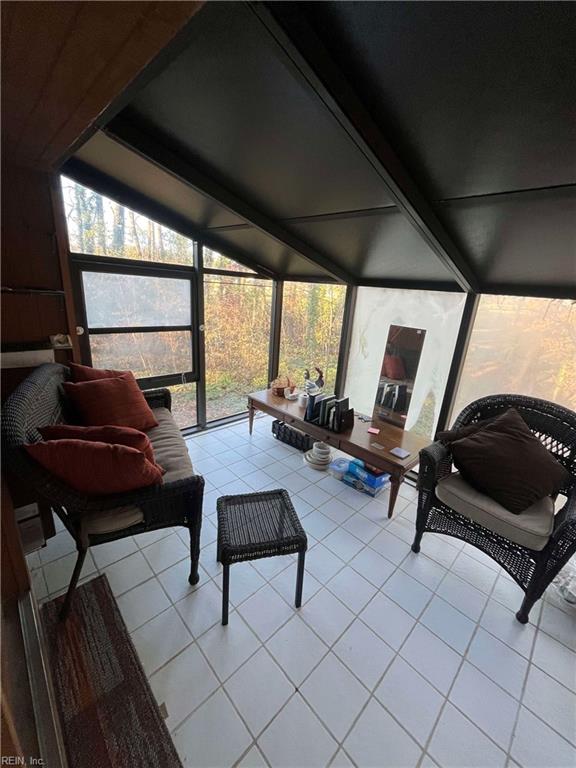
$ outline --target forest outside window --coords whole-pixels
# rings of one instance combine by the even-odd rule
[[[192,240],[66,177],[62,176],[61,181],[68,233],[70,250],[76,253],[160,263],[194,266],[194,244]]]

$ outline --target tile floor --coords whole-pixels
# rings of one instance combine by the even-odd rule
[[[206,478],[200,584],[192,589],[186,581],[189,569],[186,530],[160,531],[94,548],[86,561],[83,579],[106,573],[158,702],[166,704],[168,725],[184,766],[226,768],[230,766],[380,766],[548,768],[576,767],[576,611],[552,592],[532,610],[531,623],[523,627],[514,618],[522,592],[499,568],[479,552],[453,539],[425,534],[420,555],[411,554],[416,492],[404,484],[392,522],[386,518],[387,497],[373,500],[302,464],[302,454],[272,439],[268,417],[258,419],[251,439],[245,422],[188,439],[189,450],[196,467]],[[288,488],[310,538],[302,610],[294,610],[295,561],[289,556],[232,567],[230,625],[221,627],[220,569],[215,560],[215,506],[218,495],[280,487]],[[60,593],[67,584],[75,559],[71,538],[62,529],[46,548],[28,557],[37,596],[42,600]]]

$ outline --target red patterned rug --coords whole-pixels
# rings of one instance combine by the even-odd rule
[[[183,768],[153,695],[105,576],[101,576],[77,588],[68,620],[61,622],[57,619],[62,597],[43,605],[42,612],[44,629],[50,657],[55,690],[70,766],[83,768]]]

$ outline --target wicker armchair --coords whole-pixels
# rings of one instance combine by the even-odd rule
[[[539,550],[520,545],[484,526],[453,509],[438,498],[435,491],[439,482],[450,475],[453,466],[449,446],[437,441],[420,452],[419,481],[419,495],[415,537],[412,547],[413,552],[419,552],[421,539],[425,532],[441,533],[458,538],[483,551],[507,571],[526,594],[516,617],[519,622],[527,623],[532,606],[542,595],[549,584],[576,551],[576,413],[548,401],[516,395],[506,394],[485,397],[472,403],[461,412],[454,424],[456,428],[498,415],[511,407],[517,409],[533,433],[559,462],[568,469],[572,480],[559,492],[567,497],[566,503],[555,515],[551,532]]]
[[[47,503],[59,517],[76,542],[78,557],[61,613],[64,618],[69,611],[72,595],[80,575],[88,547],[166,527],[183,526],[189,529],[191,562],[190,583],[197,584],[204,481],[202,476],[194,475],[191,464],[176,472],[167,472],[163,484],[115,495],[90,496],[80,493],[66,485],[30,458],[22,448],[22,444],[40,441],[39,427],[68,421],[60,385],[68,378],[68,369],[62,365],[48,364],[35,369],[19,386],[7,400],[2,409],[2,444],[5,469],[25,481],[34,492],[39,503]],[[158,389],[143,392],[150,407],[177,431],[170,414],[171,401],[169,389]]]

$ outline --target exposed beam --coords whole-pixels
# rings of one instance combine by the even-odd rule
[[[316,249],[284,227],[281,223],[247,202],[234,192],[224,186],[188,160],[146,133],[131,121],[120,116],[111,121],[105,130],[112,138],[169,173],[197,191],[241,218],[289,250],[295,252],[309,262],[320,267],[329,275],[344,283],[354,283],[352,276],[336,264],[327,256]]]
[[[272,297],[271,320],[269,357],[268,378],[269,383],[275,380],[279,374],[280,348],[281,340],[283,297],[283,289],[284,285],[282,281],[275,281],[274,284]]]
[[[398,290],[423,290],[427,291],[460,292],[460,288],[456,282],[415,279],[413,280],[409,279],[383,278],[379,278],[371,279],[370,278],[358,280],[358,287],[367,287],[386,288]]]
[[[458,334],[455,345],[450,368],[437,423],[436,432],[447,429],[461,377],[480,299],[479,294],[469,293],[466,297]]]
[[[249,2],[249,6],[283,51],[292,67],[302,78],[334,116],[379,175],[394,202],[465,291],[478,290],[478,282],[470,266],[466,261],[388,142],[384,134],[358,96],[342,71],[307,20],[299,3],[271,3]]]
[[[186,237],[196,240],[201,239],[209,248],[219,251],[265,277],[272,278],[276,276],[270,269],[259,264],[249,255],[242,250],[227,244],[219,238],[195,226],[189,220],[152,200],[128,186],[75,158],[71,158],[61,169],[62,174],[138,212]]]
[[[351,346],[354,319],[357,295],[357,286],[348,286],[345,301],[341,332],[336,378],[334,389],[336,397],[340,398],[344,396]]]

